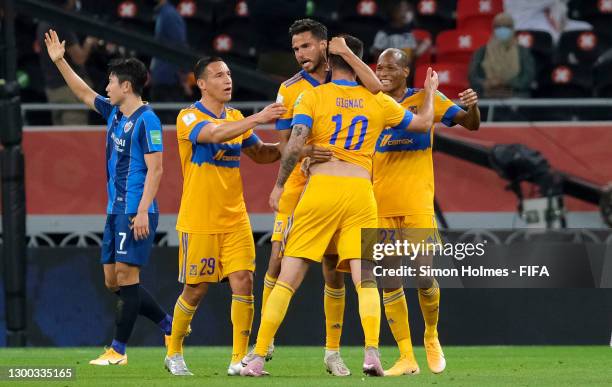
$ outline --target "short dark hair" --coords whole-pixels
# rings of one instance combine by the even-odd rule
[[[323,24],[317,21],[310,19],[309,18],[296,20],[289,28],[289,34],[291,38],[295,35],[306,32],[310,32],[316,38],[320,40],[327,40],[327,27]]]
[[[361,59],[363,55],[364,46],[362,41],[355,37],[347,34],[342,34],[337,36],[344,38],[347,45],[351,51]],[[329,58],[328,58],[330,66],[333,69],[353,71],[352,67],[339,55],[329,54]]]
[[[134,94],[141,96],[148,79],[148,71],[143,62],[135,58],[118,58],[110,62],[108,66],[108,75],[115,75],[118,79],[120,84],[127,81],[131,84]]]
[[[203,57],[198,60],[194,66],[193,72],[196,79],[198,79],[202,77],[206,74],[206,70],[209,64],[216,62],[222,61],[224,60],[220,57],[216,56],[206,56],[208,57]]]

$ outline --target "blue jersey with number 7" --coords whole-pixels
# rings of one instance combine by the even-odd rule
[[[384,128],[390,127],[401,130],[405,130],[411,122],[413,115],[390,97],[381,92],[375,95],[355,82],[343,80],[336,80],[304,92],[298,98],[295,105],[292,126],[299,124],[305,125],[312,129],[307,143],[330,148],[338,159],[359,165],[371,172],[373,156],[377,140]]]

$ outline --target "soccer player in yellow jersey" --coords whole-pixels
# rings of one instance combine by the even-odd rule
[[[428,239],[431,234],[434,239],[438,236],[434,210],[434,181],[432,151],[434,126],[422,133],[385,129],[377,142],[374,163],[373,183],[378,209],[379,227],[389,229],[413,229],[407,234],[422,234],[415,243]],[[419,366],[414,358],[408,322],[408,312],[402,286],[384,289],[383,300],[386,317],[400,351],[400,358],[384,375],[419,374]],[[379,56],[376,72],[383,85],[385,93],[393,98],[405,108],[415,112],[421,109],[426,97],[426,90],[407,88],[406,80],[409,73],[409,58],[402,50],[388,49]],[[438,338],[437,327],[440,293],[438,285],[433,277],[418,277],[417,283],[419,300],[425,323],[425,336],[424,341],[428,365],[433,373],[443,372],[446,363]],[[458,95],[462,103],[468,110],[464,111],[438,91],[434,98],[434,122],[440,122],[448,126],[458,124],[470,130],[477,130],[481,124],[476,92],[469,89]],[[419,257],[417,264],[431,265],[433,257]]]
[[[383,372],[378,353],[380,322],[380,300],[375,281],[371,278],[362,278],[361,266],[372,262],[361,261],[361,229],[377,227],[377,212],[371,180],[372,160],[377,139],[384,128],[425,130],[433,124],[433,96],[437,88],[437,75],[429,69],[425,84],[426,97],[419,113],[415,115],[402,107],[390,97],[382,93],[374,95],[355,82],[355,73],[342,57],[330,54],[329,61],[333,81],[302,93],[296,102],[290,140],[283,152],[278,179],[270,197],[271,207],[276,210],[286,182],[298,162],[302,148],[305,143],[328,147],[335,154],[331,161],[311,165],[308,182],[292,216],[280,274],[268,299],[259,330],[254,354],[245,359],[246,365],[241,374],[245,376],[263,376],[264,357],[269,344],[285,316],[292,295],[302,282],[311,261],[320,262],[329,244],[334,238],[338,254],[337,270],[350,272],[358,294],[360,316],[365,337],[364,373],[382,377]],[[347,34],[344,38],[348,47],[360,57],[363,50],[363,42]]]
[[[255,253],[253,237],[244,201],[239,166],[241,150],[257,163],[272,163],[280,158],[280,151],[277,144],[265,144],[251,131],[254,126],[279,118],[286,110],[281,104],[271,104],[260,112],[244,118],[240,112],[225,105],[231,99],[232,81],[230,70],[219,57],[200,59],[193,70],[203,97],[186,109],[181,110],[177,118],[177,133],[184,184],[177,224],[180,243],[179,254],[179,281],[185,285],[175,305],[171,336],[165,361],[166,368],[174,375],[192,375],[187,368],[183,356],[183,340],[198,305],[206,293],[210,283],[216,283],[228,278],[232,292],[231,319],[233,326],[233,351],[228,374],[237,375],[241,370],[240,361],[246,354],[254,311],[254,298],[252,294],[253,272],[255,268]]]
[[[286,81],[279,88],[277,102],[282,103],[288,110],[276,123],[275,128],[279,131],[281,148],[288,142],[291,132],[291,123],[293,116],[293,107],[300,94],[327,82],[330,74],[327,67],[326,50],[343,58],[350,66],[367,89],[374,94],[382,90],[382,86],[375,74],[365,63],[346,46],[344,39],[337,37],[327,43],[327,28],[319,22],[309,19],[302,19],[294,22],[289,29],[295,58],[302,70]],[[325,282],[324,297],[324,306],[326,322],[326,340],[324,362],[328,372],[336,376],[347,376],[351,374],[339,354],[345,302],[344,275],[335,270],[337,256],[333,247],[327,251],[322,265]],[[297,165],[288,179],[275,218],[272,239],[272,246],[268,269],[265,276],[262,300],[262,314],[263,316],[267,299],[274,286],[281,269],[281,248],[286,226],[306,183],[306,178]],[[313,162],[329,160],[332,154],[328,149],[307,145],[303,154],[310,157]],[[270,360],[274,348],[272,343],[265,359]]]

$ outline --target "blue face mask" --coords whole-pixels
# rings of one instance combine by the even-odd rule
[[[496,27],[494,31],[495,37],[499,40],[505,42],[509,40],[513,35],[513,31],[511,28],[507,27]]]

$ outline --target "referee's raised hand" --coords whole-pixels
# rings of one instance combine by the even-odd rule
[[[60,42],[57,32],[51,29],[45,33],[45,43],[49,57],[54,63],[64,58],[65,50],[65,40]]]

